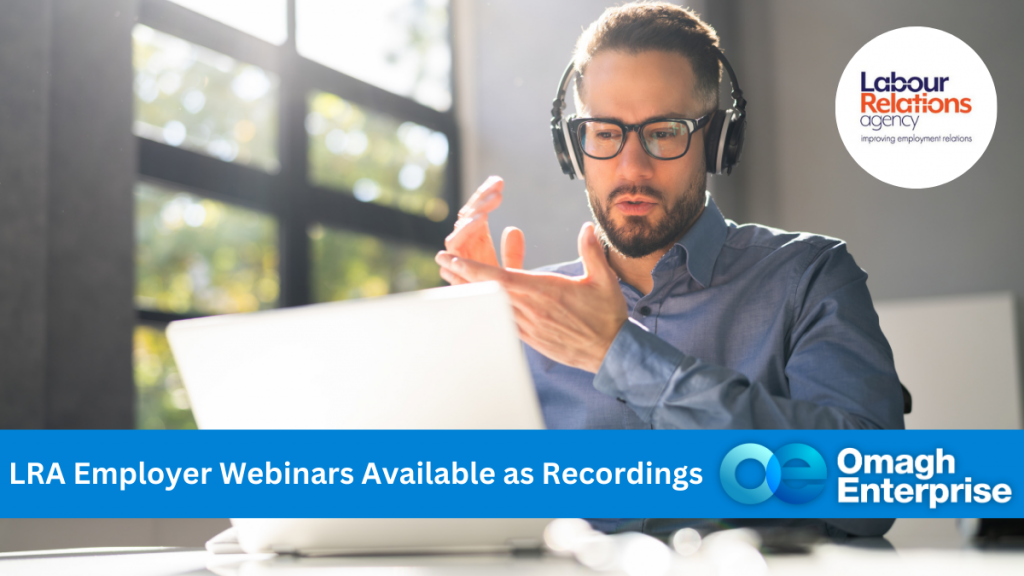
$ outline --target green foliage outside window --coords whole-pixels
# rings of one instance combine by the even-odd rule
[[[446,135],[411,122],[401,122],[389,116],[364,109],[327,92],[314,92],[308,100],[309,113],[306,118],[306,129],[308,134],[309,180],[314,185],[350,192],[360,201],[377,203],[441,222],[451,210],[443,196],[449,145]]]
[[[355,298],[372,297],[439,286],[443,283],[432,252],[411,246],[389,242],[373,236],[316,226],[310,229],[313,297],[315,302],[325,302]]]
[[[274,219],[258,212],[141,181],[136,186],[136,305],[142,309],[185,314],[212,314],[257,311],[276,307],[279,293],[277,225]]]
[[[187,393],[183,385],[172,355],[163,329],[140,325],[135,328],[133,359],[136,390],[136,426],[140,429],[196,429],[196,424],[191,411]]]
[[[134,133],[138,136],[232,162],[274,172],[280,170],[277,147],[278,129],[278,77],[259,68],[140,24],[133,29],[133,53],[135,105]]]

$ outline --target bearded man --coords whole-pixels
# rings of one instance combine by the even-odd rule
[[[548,428],[596,429],[707,428],[778,429],[903,428],[903,393],[866,284],[867,274],[856,265],[843,241],[818,235],[795,233],[725,219],[706,190],[708,131],[716,112],[720,78],[718,36],[689,10],[665,3],[635,3],[607,10],[579,39],[574,58],[577,118],[569,120],[567,134],[580,157],[587,197],[596,224],[585,223],[578,238],[579,260],[523,272],[523,232],[506,228],[502,238],[503,267],[498,264],[486,216],[501,204],[503,181],[493,176],[470,198],[437,260],[443,277],[452,284],[496,280],[509,292]],[[828,521],[826,528],[867,535],[885,533],[892,520]],[[637,526],[636,522],[594,521],[605,531]]]

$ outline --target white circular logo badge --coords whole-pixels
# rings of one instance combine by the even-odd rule
[[[991,76],[982,59],[965,43],[947,32],[925,27],[907,27],[888,32],[871,40],[854,55],[841,77],[836,96],[836,118],[839,134],[852,157],[864,170],[879,180],[898,187],[914,189],[931,188],[952,181],[970,169],[985,151],[992,137],[997,117],[997,96]]]

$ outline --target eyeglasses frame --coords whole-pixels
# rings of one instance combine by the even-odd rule
[[[575,139],[575,143],[583,154],[597,160],[606,160],[614,158],[621,152],[625,145],[629,132],[636,132],[642,147],[647,154],[653,158],[660,160],[674,160],[685,156],[691,144],[693,134],[708,124],[715,113],[711,112],[697,119],[681,118],[653,118],[639,124],[627,124],[617,119],[611,118],[588,117],[582,118],[571,117],[567,119],[568,126]],[[650,151],[645,140],[642,136],[642,131],[646,126],[658,122],[677,122],[685,124],[688,129],[688,139],[686,149],[676,157],[664,158],[657,156]],[[600,157],[587,153],[582,139],[581,128],[584,123],[592,121],[602,122],[616,125],[622,129],[624,135],[616,152],[610,156]]]

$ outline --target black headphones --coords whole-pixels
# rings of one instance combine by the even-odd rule
[[[726,110],[718,109],[705,128],[705,141],[706,171],[712,174],[730,174],[733,168],[739,161],[743,145],[746,117],[745,107],[746,103],[734,72],[725,55],[716,47],[712,47],[726,70],[731,84],[731,94],[734,100],[732,108]],[[558,91],[553,102],[551,126],[555,154],[562,171],[572,179],[583,179],[583,154],[579,146],[579,140],[569,133],[568,122],[576,116],[571,116],[563,121],[562,114],[566,106],[565,96],[575,69],[574,62],[570,62],[563,75],[558,87]],[[571,141],[571,147],[566,145]]]

